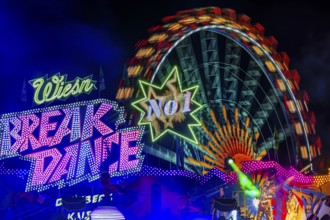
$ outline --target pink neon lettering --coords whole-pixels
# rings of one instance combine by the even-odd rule
[[[61,178],[64,174],[68,174],[67,175],[66,179],[69,180],[74,178],[77,160],[77,157],[79,148],[79,144],[77,143],[78,144],[71,145],[65,148],[66,153],[63,157],[56,169],[54,173],[50,179],[49,183],[55,182],[61,179]],[[68,170],[67,168],[68,166]]]
[[[138,130],[122,133],[117,132],[104,139],[100,137],[94,140],[94,152],[90,141],[88,140],[64,148],[66,153],[63,155],[55,148],[28,155],[36,160],[33,170],[33,174],[31,182],[31,186],[33,186],[54,183],[61,180],[66,174],[66,180],[82,177],[87,173],[85,169],[87,160],[91,175],[95,175],[99,172],[99,168],[102,162],[108,158],[112,152],[113,144],[120,144],[120,160],[113,162],[109,166],[109,172],[125,171],[131,169],[136,168],[140,162],[140,158],[136,158],[139,147],[137,146],[130,146],[130,143],[138,140],[140,131]],[[45,159],[52,156],[52,160],[45,170],[44,166]],[[135,156],[135,159],[129,158]]]
[[[47,150],[27,155],[25,156],[33,158],[36,160],[34,165],[33,168],[33,174],[31,182],[31,186],[41,185],[46,184],[46,183],[62,156],[62,154],[55,148]],[[46,169],[45,169],[44,165],[46,157],[51,157],[52,159]]]
[[[53,110],[55,111],[44,112],[42,113],[41,118],[40,125],[40,129],[39,142],[44,146],[48,146],[52,140],[53,138],[54,137],[49,137],[48,134],[49,131],[53,131],[56,129],[57,125],[57,123],[56,122],[50,123],[49,121],[50,117],[53,117],[58,116],[62,114],[59,110]]]
[[[134,131],[127,132],[122,134],[121,142],[120,161],[120,171],[131,169],[138,166],[140,159],[137,158],[133,160],[129,160],[129,157],[137,154],[138,152],[139,147],[137,146],[130,147],[129,144],[130,142],[137,141],[139,134],[140,131],[138,130]]]
[[[3,133],[1,149],[1,155],[5,155],[7,154],[14,153],[18,150],[13,149],[11,143],[11,138],[9,137],[13,137],[16,140],[20,138],[20,136],[18,133],[21,129],[21,121],[16,117],[11,118],[1,119],[1,122],[3,126]],[[10,132],[10,123],[14,125],[14,127]]]
[[[119,144],[119,139],[120,133],[117,132],[113,134],[104,139],[104,148],[102,158],[103,161],[107,159],[108,157],[108,152],[110,152],[111,154],[112,148],[112,143]]]
[[[28,149],[29,143],[29,141],[33,150],[34,150],[42,146],[33,134],[34,130],[38,127],[40,120],[35,114],[31,114],[29,115],[23,115],[19,116],[19,118],[22,122],[21,135],[12,146],[12,151],[16,152],[19,148],[21,153],[22,152]],[[30,121],[32,121],[32,123],[30,126]]]
[[[102,160],[103,161],[107,159],[109,155],[108,154],[109,151],[111,154],[112,148],[112,143],[119,144],[119,137],[120,133],[116,132],[118,133],[113,134],[110,136],[104,139],[104,144]],[[109,173],[116,172],[118,168],[118,161],[115,162],[109,166]]]
[[[105,124],[102,120],[106,120],[105,115],[110,112],[113,106],[107,103],[100,103],[99,107],[95,110],[93,104],[86,105],[80,110],[81,106],[69,107],[62,109],[45,111],[34,114],[19,113],[15,115],[9,115],[5,118],[0,119],[0,122],[2,126],[0,156],[4,155],[15,154],[26,151],[23,155],[33,159],[32,165],[27,185],[27,190],[42,189],[44,185],[50,184],[54,185],[65,184],[70,180],[72,181],[77,178],[80,181],[99,174],[101,164],[107,166],[108,171],[117,175],[122,171],[127,172],[127,170],[137,168],[142,159],[136,156],[139,150],[139,146],[132,146],[139,138],[140,130],[114,132],[112,128]],[[81,127],[81,110],[85,115],[84,122]],[[82,142],[76,142],[67,146],[66,143],[80,140]],[[39,152],[31,153],[29,152],[40,148]],[[97,134],[92,135],[95,127]],[[46,147],[52,147],[50,150]],[[64,144],[61,144],[64,139]]]
[[[81,134],[80,117],[80,108],[78,107],[74,107],[76,108],[67,109],[63,109],[66,115],[67,114],[72,112],[73,116],[72,117],[72,124],[70,140],[72,142],[81,138]]]
[[[93,128],[96,128],[103,136],[109,134],[113,132],[113,130],[103,123],[100,119],[103,116],[113,107],[110,104],[102,103],[95,114],[96,115],[93,115],[94,109],[94,105],[88,105],[86,111],[85,119],[83,127],[82,136],[82,140],[85,140],[89,138],[93,135]]]
[[[80,114],[79,107],[74,107],[76,108],[68,109],[62,109],[65,114],[65,116],[56,133],[51,143],[50,142],[50,146],[53,146],[59,144],[65,136],[71,133],[71,142],[76,140],[80,138],[81,134],[80,133]],[[70,130],[68,127],[71,120],[72,118],[72,125]]]
[[[89,164],[90,170],[92,174],[93,175],[97,174],[100,163],[99,161],[96,161],[95,155],[92,149],[91,142],[88,140],[81,143],[77,170],[76,177],[78,177],[83,176],[85,173],[85,166],[86,158]]]

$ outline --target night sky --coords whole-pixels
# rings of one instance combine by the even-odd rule
[[[317,131],[321,136],[324,150],[324,154],[330,154],[330,101],[330,67],[326,64],[330,63],[330,15],[325,1],[315,0],[308,3],[301,1],[286,1],[210,0],[187,0],[165,1],[119,1],[102,0],[78,1],[66,1],[50,0],[46,1],[16,0],[9,0],[0,2],[0,64],[1,88],[0,99],[1,105],[0,114],[22,110],[21,93],[24,79],[28,80],[47,74],[52,75],[58,72],[69,74],[71,79],[78,75],[85,76],[92,74],[98,76],[100,64],[105,74],[106,89],[101,96],[106,98],[114,99],[125,64],[130,57],[134,56],[134,45],[137,41],[148,37],[147,31],[150,27],[161,23],[161,18],[169,15],[173,15],[176,11],[205,6],[214,6],[234,9],[239,13],[244,13],[251,17],[252,21],[261,23],[266,28],[266,35],[274,35],[279,43],[278,50],[287,52],[291,59],[291,68],[299,71],[301,78],[301,89],[306,89],[310,97],[310,109],[316,113],[317,125]]]

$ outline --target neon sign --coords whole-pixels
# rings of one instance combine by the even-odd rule
[[[96,195],[91,195],[81,196],[85,198],[86,202],[86,204],[88,204],[92,203],[92,204],[96,203],[100,203],[104,197],[106,195],[104,194],[94,194]],[[62,200],[64,199],[60,198],[57,198],[59,199],[56,199],[55,203],[55,207],[59,207],[62,206]],[[109,196],[111,199],[112,201],[112,194],[109,194]]]
[[[70,220],[76,220],[80,219],[83,220],[88,220],[90,219],[90,215],[94,206],[97,204],[100,204],[105,196],[105,194],[96,194],[92,195],[89,195],[81,196],[85,198],[86,205],[84,209],[83,210],[75,211],[69,211],[67,214],[67,219]],[[63,200],[62,198],[58,198],[55,203],[55,207],[61,207],[63,204]],[[109,194],[110,200],[112,200],[112,194]]]
[[[41,191],[53,186],[63,187],[66,185],[72,185],[87,179],[91,181],[99,178],[100,171],[100,167],[106,165],[107,169],[111,176],[117,176],[140,170],[143,161],[142,148],[140,141],[143,131],[143,127],[134,127],[117,130],[119,124],[124,122],[123,115],[124,109],[115,102],[103,99],[99,99],[91,101],[77,102],[77,103],[32,110],[22,112],[5,114],[0,118],[1,132],[0,136],[1,140],[0,159],[18,156],[23,159],[31,162],[31,167],[28,178],[26,187],[26,191],[36,190]]]
[[[33,99],[35,103],[39,105],[47,102],[51,102],[57,100],[65,100],[71,96],[77,96],[84,93],[89,94],[93,89],[97,89],[96,86],[96,81],[92,79],[92,75],[88,76],[84,78],[77,77],[72,81],[66,81],[67,75],[62,75],[62,76],[58,73],[49,78],[47,75],[43,77],[31,80],[29,82],[35,90]]]
[[[152,117],[152,113],[154,113],[157,118],[161,118],[161,117],[174,115],[178,110],[178,101],[174,99],[169,100],[165,103],[163,104],[164,97],[160,98],[156,99],[158,100],[152,99],[151,99],[147,102],[149,103],[147,117],[146,115],[146,119],[151,119]],[[186,92],[183,96],[183,107],[181,111],[182,113],[189,112],[191,111],[190,107],[191,99],[191,92]],[[161,110],[162,106],[164,106],[164,107],[163,111]],[[162,111],[163,113],[165,115],[162,115]]]
[[[186,89],[182,89],[179,73],[177,67],[174,67],[173,69],[161,86],[157,86],[140,80],[139,82],[143,97],[131,104],[140,112],[140,118],[139,125],[149,125],[151,132],[152,141],[155,141],[168,132],[192,142],[197,143],[197,141],[192,128],[201,125],[194,115],[200,110],[202,106],[194,100],[194,98],[198,90],[198,85],[196,85]]]

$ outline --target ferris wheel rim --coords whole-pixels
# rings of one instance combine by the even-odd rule
[[[267,51],[254,39],[245,33],[237,29],[223,25],[204,25],[206,26],[199,27],[186,33],[174,42],[172,46],[167,50],[165,54],[163,54],[161,60],[157,65],[150,80],[151,84],[154,81],[160,67],[163,63],[167,57],[178,44],[191,35],[198,32],[205,30],[211,31],[226,37],[234,41],[250,55],[256,62],[270,83],[274,91],[278,90],[272,81],[267,70],[265,68],[250,50],[250,49],[246,47],[239,42],[238,42],[236,38],[230,36],[220,32],[222,28],[223,29],[234,32],[246,38],[256,46],[264,53],[266,57],[275,67],[276,71],[283,81],[286,88],[290,95],[294,103],[294,105],[297,110],[299,121],[301,125],[307,149],[308,149],[308,159],[311,164],[312,159],[310,152],[310,146],[309,141],[304,123],[297,100],[287,80],[282,71],[278,65]],[[284,110],[283,112],[286,112],[285,107]],[[283,109],[282,103],[281,108]]]

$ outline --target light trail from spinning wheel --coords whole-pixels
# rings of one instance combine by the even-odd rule
[[[146,40],[139,41],[136,45],[137,54],[130,60],[126,74],[120,83],[116,99],[125,103],[129,108],[131,103],[141,97],[141,92],[138,85],[140,80],[156,85],[161,85],[175,65],[180,73],[180,79],[183,89],[198,85],[199,89],[195,97],[203,107],[196,115],[202,125],[193,129],[198,141],[197,144],[183,138],[167,137],[162,138],[155,142],[145,137],[146,146],[144,150],[150,161],[157,161],[168,167],[175,166],[200,174],[204,174],[214,167],[224,170],[224,160],[228,157],[235,158],[239,163],[250,160],[278,161],[282,165],[291,165],[295,167],[303,167],[311,163],[314,158],[321,154],[321,142],[315,131],[315,115],[307,108],[309,99],[306,91],[301,91],[299,87],[300,78],[296,70],[289,69],[289,58],[285,52],[276,52],[277,42],[274,37],[265,37],[263,25],[258,24],[251,24],[250,18],[245,15],[237,15],[234,10],[209,7],[177,12],[174,16],[165,17],[162,25],[156,26],[150,29],[151,36]],[[129,123],[137,124],[139,120],[139,113],[131,107],[127,115]]]

